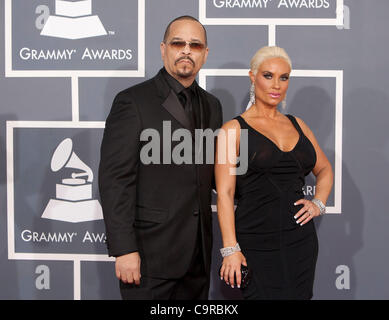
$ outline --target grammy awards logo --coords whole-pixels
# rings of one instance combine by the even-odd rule
[[[55,150],[51,160],[51,171],[56,172],[64,168],[71,168],[81,170],[79,173],[73,172],[70,178],[62,179],[61,183],[56,183],[56,199],[50,199],[42,215],[42,218],[64,221],[73,223],[97,220],[103,219],[102,209],[98,200],[92,200],[92,192],[93,172],[73,151],[73,143],[71,139],[67,138],[60,143]]]
[[[44,36],[48,36],[69,39],[79,39],[105,35],[108,35],[98,16],[96,15],[92,15],[92,0],[55,0],[55,15],[50,15],[47,20],[40,34]]]

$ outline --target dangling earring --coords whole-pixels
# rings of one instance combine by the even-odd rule
[[[281,103],[281,107],[283,113],[284,111],[285,113],[287,105],[286,102],[286,95],[284,99]]]
[[[255,87],[253,82],[250,88],[250,102],[253,106],[255,103]]]
[[[286,102],[286,100],[283,100],[281,104],[282,111],[285,112],[286,110],[286,105],[287,107]]]

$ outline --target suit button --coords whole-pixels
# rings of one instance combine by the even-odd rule
[[[193,215],[196,216],[200,215],[199,214],[199,211],[195,210],[197,211],[193,211]]]

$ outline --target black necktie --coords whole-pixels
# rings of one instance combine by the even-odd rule
[[[192,101],[192,95],[191,90],[190,88],[186,88],[179,93],[179,97],[180,101],[183,106],[186,113],[193,127],[194,122],[193,118]]]

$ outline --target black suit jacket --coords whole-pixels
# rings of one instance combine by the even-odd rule
[[[99,186],[106,230],[108,252],[110,256],[118,256],[139,250],[141,258],[141,274],[159,278],[178,278],[184,275],[190,264],[197,238],[198,226],[201,225],[201,238],[205,264],[208,274],[210,269],[212,241],[212,226],[211,195],[214,172],[214,164],[175,164],[172,159],[171,164],[163,164],[163,121],[170,121],[172,133],[177,129],[193,129],[175,93],[170,88],[160,70],[154,78],[120,92],[115,98],[110,113],[107,118],[101,149],[101,157],[99,169]],[[214,131],[222,126],[222,112],[219,100],[198,86],[200,122],[203,129],[209,128]],[[160,156],[161,164],[145,164],[140,161],[140,151],[150,141],[140,141],[140,134],[145,129],[153,129],[160,135]],[[181,142],[174,141],[170,143],[172,149]],[[194,154],[194,140],[192,139],[193,153]]]

